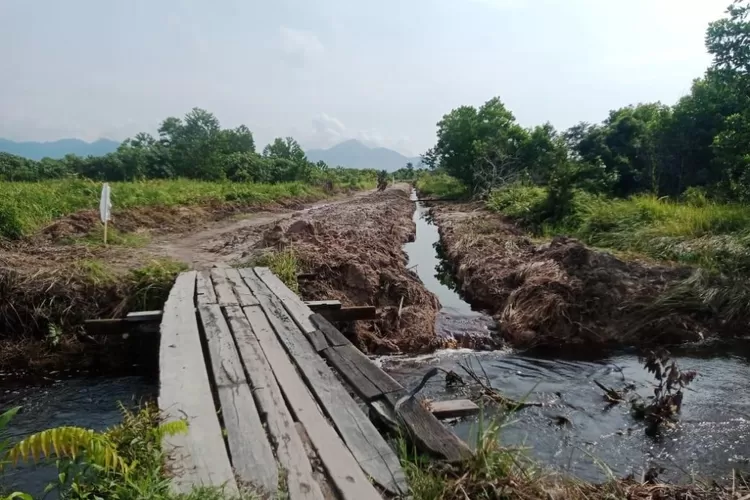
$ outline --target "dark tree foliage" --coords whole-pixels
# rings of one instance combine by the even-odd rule
[[[577,188],[622,197],[644,192],[664,196],[680,196],[689,186],[701,189],[713,196],[733,200],[750,201],[750,0],[736,0],[727,10],[726,17],[710,24],[706,36],[706,47],[715,60],[704,76],[694,82],[690,93],[671,106],[658,103],[643,103],[613,110],[601,124],[581,123],[560,134],[549,124],[528,129],[517,124],[513,115],[497,97],[478,108],[462,106],[445,115],[437,125],[437,144],[423,155],[423,162],[431,168],[442,170],[464,182],[478,194],[505,183],[528,182],[551,186],[561,199],[565,199],[567,190]]]
[[[85,158],[70,155],[58,160],[47,158],[36,161],[0,152],[0,181],[36,181],[76,176],[105,181],[126,181],[149,179],[187,178],[209,180],[227,180],[241,182],[329,181],[335,178],[340,181],[347,177],[340,168],[330,169],[324,162],[310,163],[298,142],[291,138],[277,138],[263,150],[263,155],[256,153],[253,135],[247,127],[242,125],[234,129],[222,129],[218,120],[212,113],[196,107],[183,118],[169,117],[162,122],[158,130],[158,139],[144,132],[124,141],[115,152],[99,157],[90,156]]]

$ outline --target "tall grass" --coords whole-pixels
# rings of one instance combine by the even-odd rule
[[[469,196],[469,192],[466,186],[458,180],[446,174],[428,174],[420,177],[416,182],[416,187],[422,196],[432,196],[438,198],[463,198]]]
[[[695,204],[675,201],[648,195],[640,195],[625,199],[613,199],[578,191],[574,193],[571,208],[564,219],[556,221],[545,220],[546,189],[539,187],[509,186],[492,193],[487,203],[488,208],[503,213],[540,232],[548,235],[563,234],[573,236],[591,245],[646,255],[655,259],[678,262],[726,273],[750,274],[750,207],[744,205],[716,203],[705,201]]]
[[[323,187],[299,182],[272,184],[209,182],[181,179],[110,183],[113,210],[144,206],[168,206],[219,203],[263,204],[295,200],[310,200],[323,198],[328,194]],[[88,180],[66,180],[38,182],[34,183],[0,182],[0,237],[15,239],[29,234],[54,219],[80,210],[98,208],[101,183]],[[350,178],[343,187],[358,189],[373,184],[370,179]]]

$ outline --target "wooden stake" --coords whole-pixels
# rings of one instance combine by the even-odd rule
[[[104,245],[107,245],[107,237],[108,227],[108,223],[106,220],[104,223],[104,235],[103,239],[104,241]]]

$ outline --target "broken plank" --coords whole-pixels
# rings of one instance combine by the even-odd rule
[[[255,274],[252,269],[244,269],[240,270],[240,274],[244,277],[246,282],[248,275],[255,279],[261,278],[259,282],[266,289],[271,291],[283,305],[284,308],[313,345],[316,351],[319,352],[328,347],[328,343],[323,335],[311,322],[309,318],[312,312],[297,295],[286,287],[283,282],[267,268],[255,268],[260,270],[260,274]],[[251,282],[247,282],[248,286],[255,293]]]
[[[330,347],[323,351],[324,356],[339,372],[360,397],[367,402],[371,401],[389,393],[402,391],[403,387],[379,368],[368,358],[352,345]]]
[[[352,306],[350,307],[343,307],[337,310],[324,310],[320,313],[332,322],[344,322],[364,320],[375,320],[380,319],[375,306]]]
[[[304,301],[304,304],[308,307],[314,312],[321,310],[328,310],[332,309],[334,310],[341,309],[342,305],[339,300],[321,300],[317,301]]]
[[[166,421],[187,419],[188,432],[164,437],[163,446],[172,475],[172,486],[178,493],[189,493],[194,487],[209,486],[223,486],[227,494],[237,495],[238,491],[215,409],[201,344],[194,306],[194,296],[197,276],[195,272],[186,272],[178,276],[166,302],[160,329],[160,386],[158,402]]]
[[[202,271],[197,274],[196,296],[198,304],[215,304],[217,301],[216,295],[211,279],[209,271]]]
[[[275,294],[250,270],[242,270],[241,273],[257,298],[276,334],[276,341],[283,343],[283,348],[303,374],[311,391],[333,423],[359,465],[374,481],[389,491],[396,494],[405,494],[408,490],[405,477],[396,455],[332,371],[304,337]],[[306,427],[311,439],[317,440],[316,447],[326,444],[316,436],[317,430]],[[327,467],[336,467],[335,462],[329,462]],[[276,363],[272,361],[273,366],[276,374]]]
[[[372,382],[367,379],[356,366],[351,365],[347,357],[343,356],[337,352],[336,347],[330,347],[325,349],[321,352],[332,366],[341,374],[358,396],[367,402],[369,402],[383,395],[382,391],[375,386]]]
[[[258,305],[258,302],[252,294],[252,293],[246,285],[240,275],[237,269],[231,268],[226,268],[225,273],[226,277],[235,293],[238,299],[239,305],[243,306]]]
[[[274,333],[275,328],[267,328],[263,320],[266,316],[261,308],[265,300],[256,294],[261,303],[261,307],[251,306],[243,309],[250,323],[254,327],[254,331],[267,360],[273,368],[273,373],[288,403],[296,418],[305,428],[330,478],[344,500],[353,500],[380,499],[380,497],[335,431],[326,420],[279,341],[279,332]]]
[[[211,280],[214,286],[217,298],[217,303],[222,306],[233,305],[239,305],[239,302],[233,291],[230,283],[227,279],[224,268],[212,268],[210,272],[211,274]]]
[[[430,401],[428,405],[431,413],[438,419],[446,419],[466,417],[480,413],[480,408],[473,401],[465,399],[457,399],[459,400],[435,401]]]
[[[399,393],[392,393],[386,396],[394,407],[398,423],[403,426],[411,439],[421,450],[441,459],[451,462],[459,462],[471,457],[472,453],[466,444],[462,441],[425,408],[419,397],[411,397],[404,399],[406,391]]]
[[[281,465],[285,469],[287,489],[290,500],[306,499],[319,500],[323,498],[320,487],[313,477],[313,471],[301,438],[296,431],[293,419],[286,404],[271,367],[258,341],[256,331],[261,337],[273,336],[273,331],[259,306],[248,307],[248,318],[239,307],[228,306],[225,311],[259,406],[265,416],[266,426],[274,444],[276,455]]]

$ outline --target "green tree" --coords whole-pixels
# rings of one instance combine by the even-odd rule
[[[276,138],[273,142],[265,147],[263,151],[263,156],[275,159],[283,159],[295,162],[306,162],[307,160],[304,151],[295,139],[291,137],[284,138]]]

